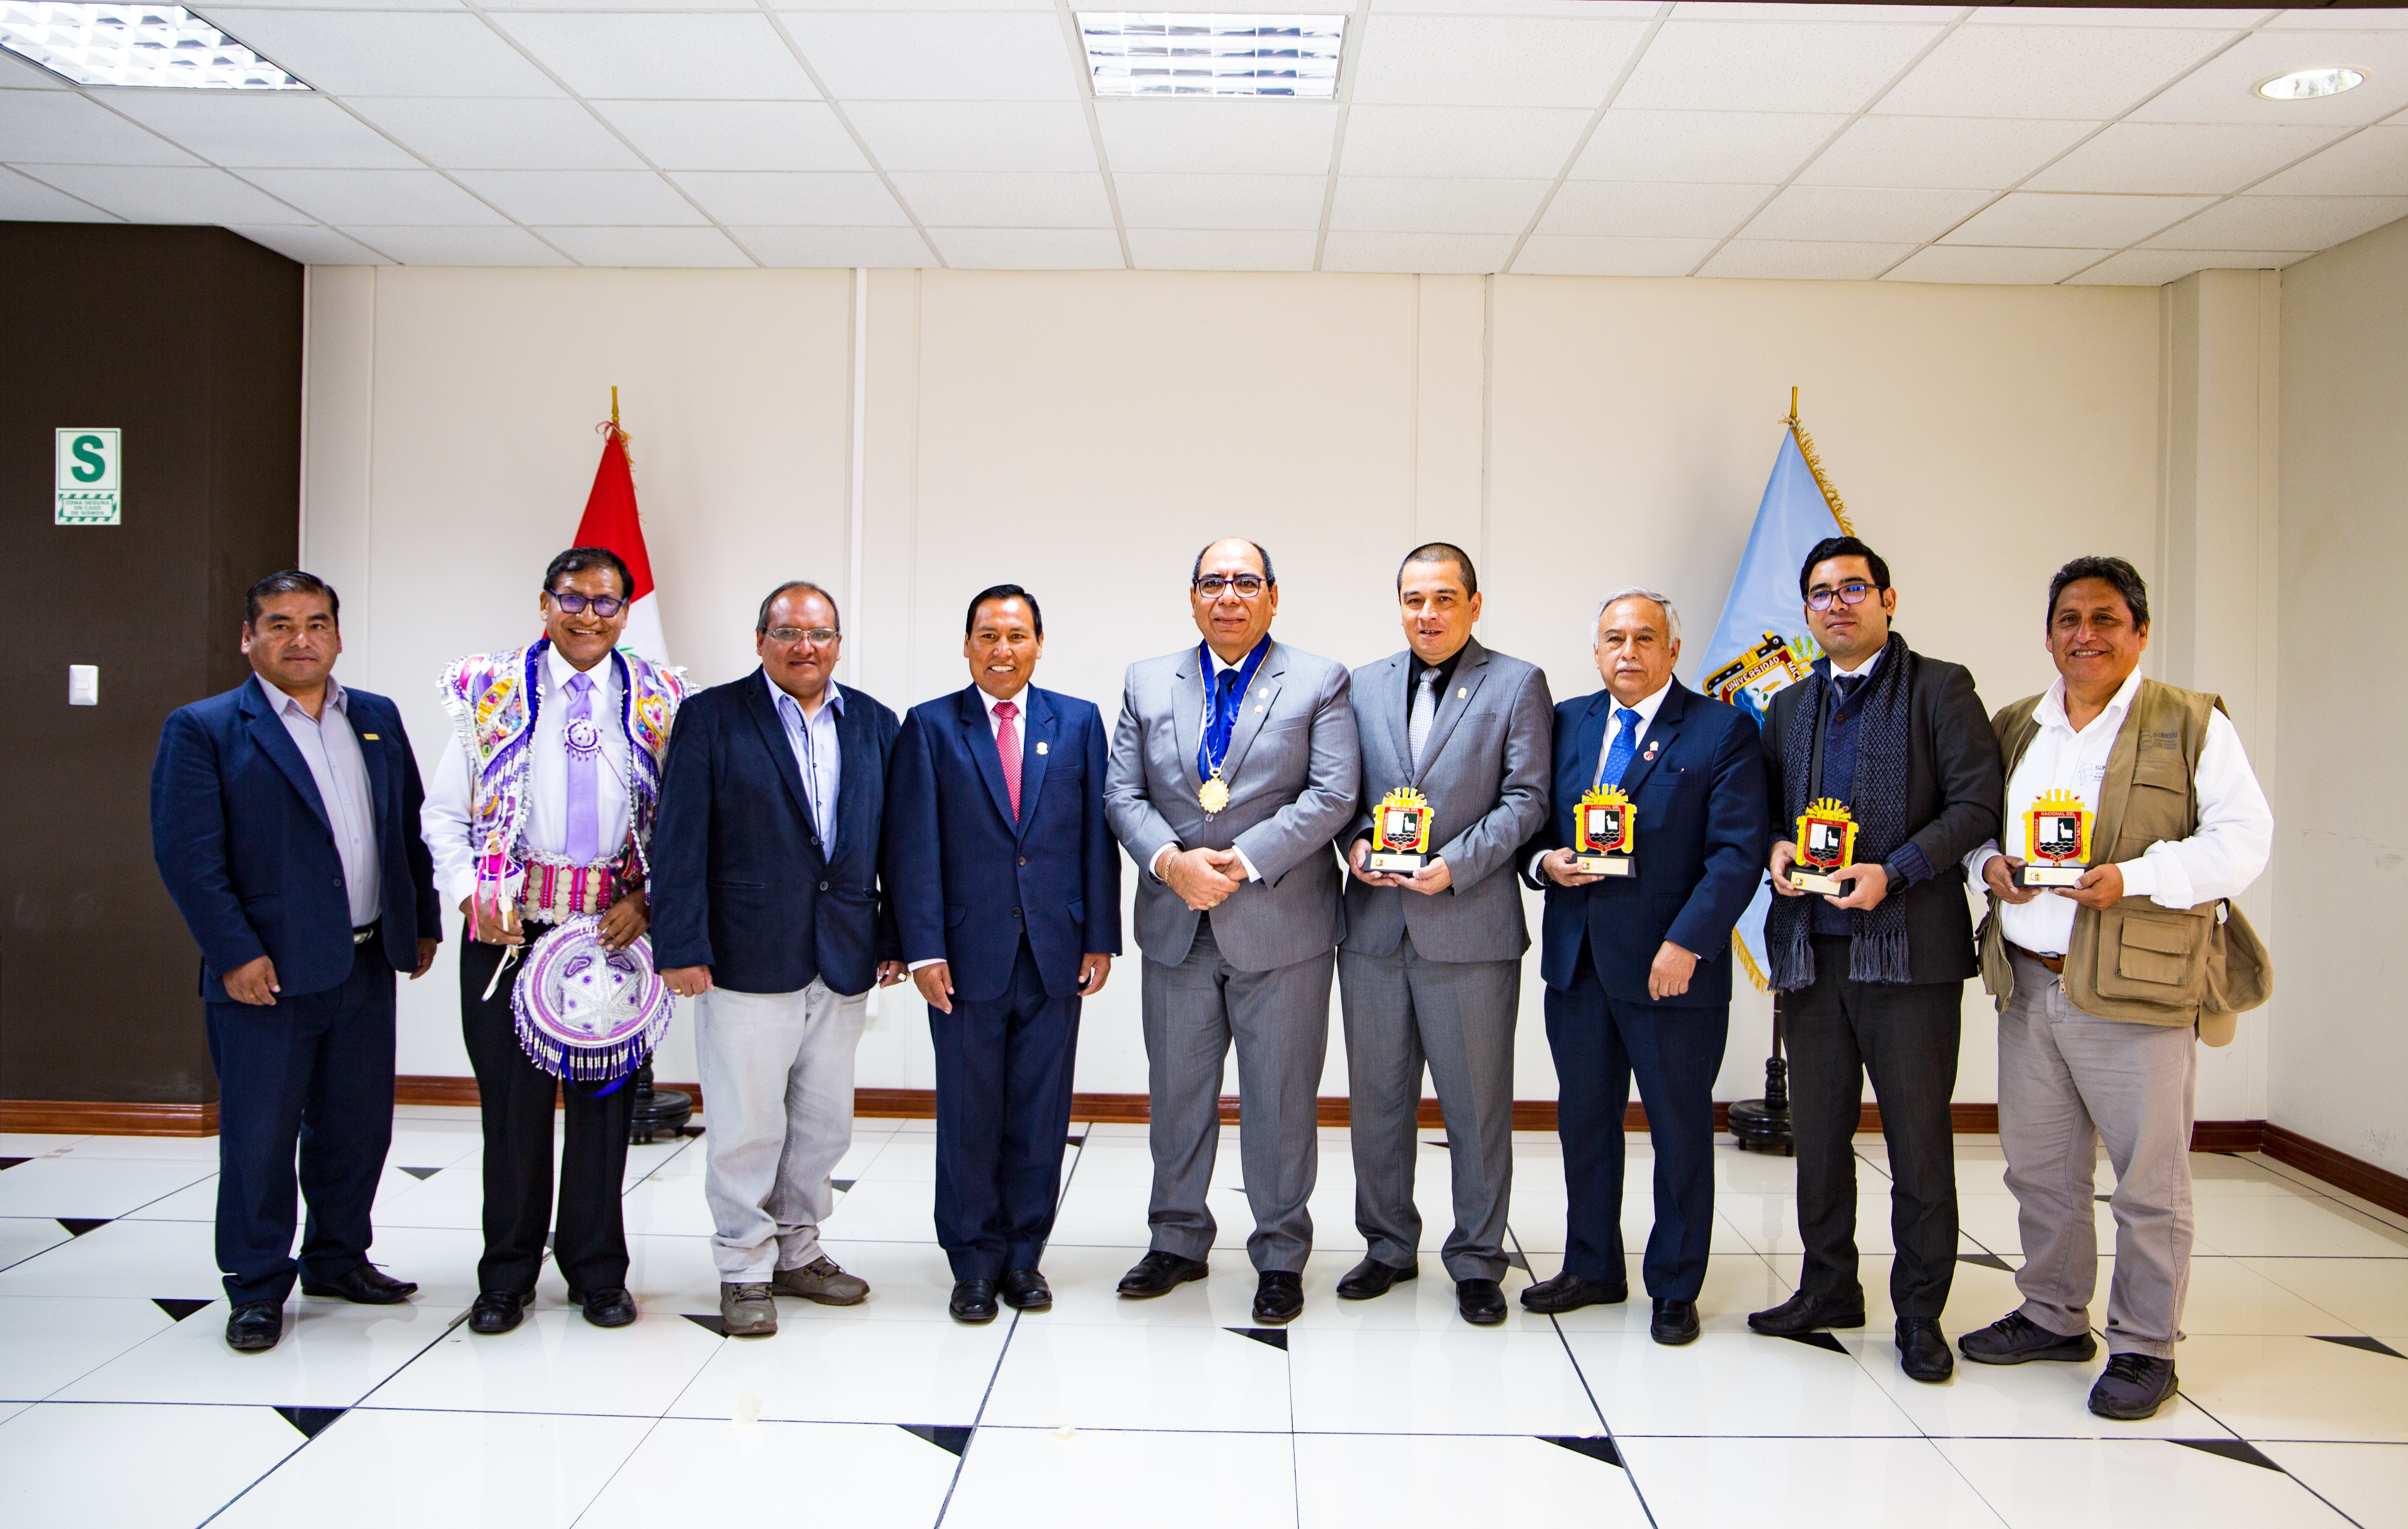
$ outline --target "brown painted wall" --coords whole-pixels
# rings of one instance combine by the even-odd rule
[[[237,649],[244,589],[297,558],[303,315],[303,267],[226,231],[209,228],[0,222],[0,288],[15,295],[0,326],[0,566],[8,579],[8,640],[0,646],[0,709],[8,736],[0,763],[0,1098],[198,1103],[216,1099],[196,993],[198,952],[160,883],[150,853],[147,782],[162,723],[175,707],[232,687],[250,673]],[[51,523],[53,430],[78,426],[122,429],[123,525],[62,528]],[[66,665],[100,665],[100,706],[66,706]]]

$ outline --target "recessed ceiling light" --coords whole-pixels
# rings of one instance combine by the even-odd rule
[[[1096,93],[1102,96],[1279,97],[1328,100],[1334,98],[1346,16],[1163,13],[1081,13],[1078,17]]]
[[[2355,88],[2363,82],[2365,77],[2359,70],[2344,67],[2325,67],[2296,71],[2264,81],[2256,87],[2256,93],[2272,100],[2287,101],[2313,99],[2338,94]]]
[[[0,46],[81,85],[297,91],[311,89],[180,6],[31,3],[26,0],[0,0]]]

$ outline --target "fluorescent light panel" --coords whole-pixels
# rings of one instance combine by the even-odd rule
[[[26,0],[0,0],[0,46],[82,85],[236,90],[307,91],[310,89],[180,6],[31,3]]]
[[[1346,16],[1115,12],[1078,14],[1096,94],[1105,96],[1334,98]]]

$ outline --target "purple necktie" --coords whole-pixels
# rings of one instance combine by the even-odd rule
[[[592,718],[594,682],[584,673],[574,674],[566,682],[570,697],[563,734],[566,755],[566,855],[573,863],[590,865],[601,859],[597,768],[599,762],[599,731]]]

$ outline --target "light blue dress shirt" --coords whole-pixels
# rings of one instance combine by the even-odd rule
[[[840,779],[841,759],[838,722],[843,711],[842,687],[831,680],[816,715],[806,718],[800,703],[763,674],[763,680],[769,690],[797,763],[814,822],[813,825],[823,847],[832,844]]]
[[[348,694],[330,676],[320,717],[313,720],[299,701],[255,675],[259,689],[303,756],[322,802],[343,869],[351,921],[355,929],[375,922],[381,912],[380,860],[366,764],[360,742],[348,718]]]

